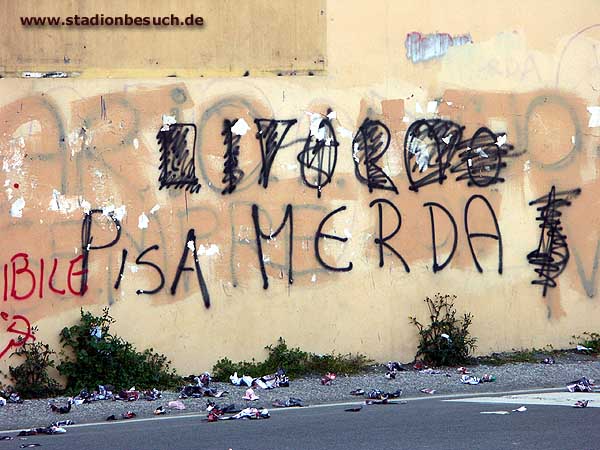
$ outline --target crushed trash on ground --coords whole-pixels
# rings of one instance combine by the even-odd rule
[[[321,384],[324,385],[331,385],[334,380],[335,380],[337,374],[329,372],[321,378]]]
[[[272,406],[280,408],[287,407],[303,407],[305,406],[302,400],[298,398],[290,397],[288,400],[284,401],[277,399],[272,402]]]
[[[579,379],[571,382],[567,386],[568,392],[593,392],[594,383],[594,379],[588,379],[587,377],[583,377]]]
[[[246,390],[244,396],[241,398],[248,401],[255,401],[259,399],[259,396],[255,394],[254,390],[251,388],[250,388]]]
[[[435,394],[437,391],[434,389],[426,388],[422,388],[424,389],[420,389],[420,392],[431,395]]]
[[[589,400],[579,400],[572,406],[575,408],[585,408],[588,406]]]

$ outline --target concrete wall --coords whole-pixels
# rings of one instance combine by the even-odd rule
[[[106,305],[117,320],[115,331],[141,348],[150,347],[169,356],[183,373],[207,370],[221,356],[237,359],[265,356],[263,348],[282,335],[289,344],[318,352],[362,352],[377,360],[411,360],[418,340],[407,316],[428,317],[423,299],[438,292],[456,294],[458,311],[474,313],[473,331],[481,353],[523,347],[568,346],[572,334],[599,329],[597,278],[600,242],[598,231],[598,113],[600,20],[597,2],[486,2],[398,2],[327,1],[326,70],[318,76],[23,80],[6,78],[0,81],[0,153],[2,157],[0,215],[2,231],[2,318],[0,351],[5,350],[0,366],[7,366],[13,340],[28,322],[39,329],[36,336],[58,348],[58,331],[76,321],[81,307],[99,312]],[[251,129],[241,136],[223,127],[226,120],[244,119]],[[271,153],[289,125],[267,175],[262,156]],[[264,236],[259,255],[253,211]],[[193,157],[176,159],[174,151],[195,151]],[[192,249],[196,251],[203,283],[199,282]],[[229,179],[223,181],[228,144]],[[456,237],[456,249],[449,263],[440,269],[449,255]],[[187,132],[187,142],[177,141],[177,131]],[[451,122],[419,122],[423,119],[443,119]],[[380,224],[385,243],[380,254]],[[161,156],[170,163],[161,170]],[[87,283],[81,270],[87,263]],[[278,230],[287,211],[288,222]]]

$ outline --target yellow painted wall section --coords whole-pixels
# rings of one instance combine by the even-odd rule
[[[438,292],[456,294],[458,313],[471,312],[479,353],[527,347],[568,346],[573,334],[597,330],[600,319],[597,271],[600,257],[598,151],[600,143],[600,10],[596,1],[567,2],[405,2],[377,1],[327,1],[327,68],[323,75],[222,78],[0,80],[0,222],[2,229],[0,367],[8,366],[15,338],[30,324],[38,328],[37,337],[59,350],[58,331],[78,320],[80,307],[98,312],[107,305],[116,319],[115,332],[142,348],[151,347],[168,356],[183,374],[210,369],[218,358],[244,359],[265,357],[264,347],[284,336],[288,344],[316,352],[361,352],[378,361],[413,359],[418,336],[408,317],[428,318],[424,298]],[[450,254],[455,235],[449,216],[456,224],[456,250],[446,266],[434,272],[433,248],[440,267]],[[458,43],[442,53],[425,45],[446,39]],[[194,263],[195,250],[207,292],[202,293]],[[82,267],[87,260],[87,288],[82,296]],[[261,256],[257,244],[256,220],[260,227]],[[380,253],[379,238],[391,236]],[[268,172],[264,162],[276,151]],[[432,215],[436,242],[432,243]]]

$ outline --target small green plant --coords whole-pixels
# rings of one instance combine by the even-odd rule
[[[499,366],[507,364],[520,363],[538,363],[550,354],[556,356],[560,354],[560,350],[555,350],[552,345],[547,345],[543,348],[521,349],[513,349],[512,351],[502,352],[495,352],[488,355],[480,356],[476,358],[476,362],[479,364],[495,366]]]
[[[585,332],[581,335],[573,335],[572,338],[574,340],[569,343],[571,344],[579,344],[590,349],[594,353],[600,353],[600,333],[592,332]]]
[[[419,342],[415,359],[422,358],[427,364],[435,366],[447,366],[464,364],[469,362],[470,356],[476,346],[476,338],[470,336],[469,330],[473,317],[470,313],[465,313],[462,319],[457,319],[454,304],[456,295],[444,295],[437,293],[433,299],[428,296],[425,300],[430,313],[430,325],[421,324],[415,317],[409,317],[411,323],[417,327],[419,334]]]
[[[13,382],[14,389],[23,398],[44,398],[58,394],[61,390],[59,383],[50,376],[48,372],[49,368],[55,367],[55,363],[52,357],[57,354],[52,350],[49,345],[38,340],[34,341],[26,342],[11,354],[10,357],[14,356],[23,358],[22,364],[15,366],[9,366],[9,375]],[[35,334],[35,328],[31,330]]]
[[[91,389],[99,385],[111,384],[117,389],[128,388],[135,385],[138,389],[149,388],[167,389],[180,387],[182,380],[170,366],[170,361],[163,355],[156,353],[151,348],[139,353],[132,344],[117,336],[110,333],[110,326],[116,321],[110,316],[108,308],[104,308],[102,316],[96,316],[82,309],[79,323],[69,328],[65,327],[60,333],[60,341],[64,349],[70,350],[71,355],[61,352],[63,359],[56,369],[66,378],[66,389],[70,392],[77,392],[84,388]]]
[[[257,377],[276,372],[278,368],[283,368],[288,376],[292,378],[309,374],[330,372],[350,374],[362,372],[371,361],[363,354],[333,354],[319,355],[296,348],[289,348],[284,339],[280,337],[276,345],[270,345],[264,348],[268,351],[267,359],[261,362],[251,361],[232,362],[229,358],[220,359],[213,367],[212,372],[213,378],[218,381],[228,381],[230,375],[236,372],[240,375],[246,375]]]

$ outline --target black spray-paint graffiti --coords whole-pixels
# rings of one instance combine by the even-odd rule
[[[390,144],[390,132],[386,125],[379,121],[374,121],[366,117],[352,141],[352,156],[354,161],[355,173],[356,178],[362,183],[368,186],[369,192],[373,192],[374,189],[389,190],[397,194],[398,190],[389,176],[377,164],[387,151]]]
[[[458,175],[456,181],[468,180],[468,186],[486,187],[490,185],[505,181],[500,175],[501,170],[507,166],[502,157],[510,157],[514,147],[506,143],[506,136],[497,134],[484,127],[479,128],[470,139],[462,139],[464,128],[451,121],[439,119],[424,119],[413,122],[406,132],[404,144],[404,162],[410,189],[416,192],[422,187],[436,182],[442,184],[447,177],[446,170]]]
[[[257,182],[266,189],[268,185],[271,168],[276,155],[279,150],[286,135],[290,129],[297,121],[296,119],[288,120],[260,119],[255,119],[255,123],[258,129],[256,137],[260,142],[262,163],[260,174]]]
[[[297,158],[300,164],[301,172],[301,176],[307,186],[317,190],[317,197],[321,197],[323,187],[331,182],[336,167],[339,143],[337,140],[333,127],[328,117],[324,117],[319,121],[316,133],[313,133],[312,126],[306,139],[303,150],[299,153]]]
[[[222,181],[225,187],[222,191],[222,194],[230,194],[235,191],[236,188],[242,180],[244,176],[244,172],[239,167],[239,163],[240,147],[239,142],[242,135],[233,133],[232,128],[234,126],[234,122],[226,119],[224,121],[222,134],[224,137],[224,144],[226,147],[224,158],[224,174]]]
[[[384,247],[391,251],[394,255],[398,257],[402,263],[406,272],[410,272],[410,268],[401,254],[392,247],[387,241],[393,238],[400,230],[402,222],[400,211],[398,209],[392,202],[386,199],[377,199],[370,202],[369,207],[378,206],[378,237],[374,240],[379,249],[379,267],[384,267],[384,256],[383,249]],[[397,219],[397,223],[395,229],[385,237],[383,235],[383,205],[388,205],[395,214]]]
[[[315,260],[323,270],[333,272],[349,272],[354,268],[351,261],[345,266],[335,266],[325,261],[320,246],[321,240],[329,240],[346,243],[348,238],[323,231],[332,217],[346,210],[346,206],[342,206],[324,215],[313,235],[294,237],[294,209],[306,210],[305,205],[286,205],[282,220],[275,229],[272,225],[272,219],[256,204],[243,203],[250,210],[255,236],[254,248],[257,256],[264,289],[270,288],[266,267],[278,268],[263,251],[263,241],[273,241],[282,234],[287,226],[288,232],[285,241],[287,248],[285,265],[280,266],[287,269],[289,286],[294,283],[294,243],[300,239],[313,241]],[[88,275],[91,252],[116,246],[123,233],[122,225],[118,218],[111,212],[105,214],[102,210],[95,209],[84,214],[81,229],[82,262],[80,295],[84,295],[88,290]],[[502,240],[496,216],[488,200],[480,195],[472,195],[464,207],[465,231],[473,262],[479,272],[484,272],[472,244],[473,239],[486,238],[498,241],[498,273],[502,274]],[[458,238],[458,228],[450,211],[441,204],[430,202],[423,205],[429,209],[431,221],[431,240],[433,255],[433,273],[439,272],[449,265],[457,248]],[[377,223],[373,243],[377,247],[379,256],[379,267],[384,267],[385,252],[399,259],[408,274],[411,268],[398,249],[394,247],[390,241],[400,232],[402,224],[402,216],[397,206],[388,199],[378,198],[369,203],[370,208],[377,206]],[[197,239],[206,237],[204,233],[197,237],[194,227],[187,230],[182,252],[168,292],[175,297],[180,282],[184,284],[190,279],[181,276],[186,272],[195,272],[196,278],[205,308],[209,309],[211,304],[208,286],[203,274],[197,250]],[[153,282],[149,282],[149,287],[136,290],[137,295],[153,295],[162,291],[166,283],[166,277],[162,267],[150,259],[160,250],[160,246],[155,244],[137,249],[138,255],[135,261],[135,265],[148,267],[154,271]],[[434,209],[444,212],[453,227],[452,250],[443,262],[439,263]],[[473,232],[469,226],[470,209],[477,202],[481,203],[488,209],[495,233]],[[112,287],[117,290],[121,287],[129,252],[123,247],[120,258],[119,271]],[[108,223],[109,235],[103,232],[103,243],[95,242],[93,229],[99,225],[98,221],[105,221],[104,229]],[[384,233],[384,210],[396,216],[392,231]],[[265,231],[260,222],[261,215],[268,220],[269,232]],[[236,237],[232,234],[232,264],[235,257],[234,246]],[[187,264],[191,252],[193,264]],[[238,286],[234,279],[233,286]]]
[[[473,245],[473,239],[478,239],[483,238],[495,240],[498,244],[498,273],[502,275],[503,269],[503,243],[498,221],[495,213],[489,201],[483,195],[475,194],[470,197],[465,205],[464,212],[464,227],[468,245],[476,269],[482,274],[484,271],[480,263]],[[433,257],[432,265],[432,269],[434,273],[441,271],[450,263],[454,256],[458,245],[458,229],[456,221],[450,211],[444,206],[436,202],[427,202],[422,205],[429,209],[430,220],[431,224],[431,237]],[[434,208],[445,215],[452,228],[452,248],[444,261],[441,264],[438,259],[438,243],[436,235],[436,221],[434,212]],[[494,233],[480,232],[472,232],[469,223],[470,209],[475,201],[481,202],[488,211],[495,231]]]
[[[122,225],[113,213],[103,214],[102,210],[94,209],[84,214],[81,236],[82,254],[81,286],[79,292],[84,296],[88,289],[89,258],[91,251],[105,249],[115,246],[121,238]],[[202,273],[197,251],[195,230],[192,228],[188,230],[181,257],[170,288],[171,295],[176,295],[182,273],[188,271],[195,272],[204,304],[207,310],[210,306],[210,296],[206,282]],[[161,248],[156,244],[143,249],[135,260],[136,265],[148,266],[155,270],[160,280],[159,284],[151,289],[139,289],[135,291],[137,295],[147,294],[152,295],[161,291],[165,284],[165,277],[162,269],[156,264],[143,258],[148,254]],[[92,231],[95,216],[108,217],[115,229],[115,235],[109,242],[99,245],[92,245],[94,238]],[[120,268],[113,289],[119,289],[124,273],[128,253],[127,249],[122,249]],[[190,267],[186,266],[190,251],[192,253],[194,265]]]
[[[406,132],[404,143],[404,162],[410,190],[417,192],[420,188],[436,182],[442,184],[447,178],[447,171],[456,175],[456,181],[467,180],[468,186],[485,187],[505,181],[499,174],[507,165],[503,159],[518,156],[512,145],[506,143],[506,135],[495,133],[485,127],[479,128],[470,139],[463,139],[464,127],[452,121],[439,119],[424,119],[413,122]],[[172,124],[162,128],[157,136],[161,149],[159,187],[183,188],[196,194],[200,188],[195,172],[195,143],[196,129],[193,124]],[[371,194],[375,189],[392,191],[398,195],[398,190],[392,178],[378,165],[390,146],[391,136],[389,129],[383,122],[366,118],[353,138],[352,149],[355,176],[358,181],[368,187]],[[300,167],[300,175],[305,184],[317,191],[317,197],[321,197],[323,188],[332,181],[337,161],[339,143],[329,116],[323,116],[320,120],[311,126],[303,147],[297,157]],[[255,137],[259,141],[261,150],[261,164],[257,181],[264,189],[268,187],[272,165],[279,150],[296,142],[286,145],[282,144],[291,127],[297,123],[297,119],[281,120],[259,118],[254,120],[257,130]],[[232,132],[236,122],[225,119],[223,125],[224,146],[225,145],[222,194],[232,194],[241,182],[245,174],[239,167],[240,145],[241,135]],[[194,143],[191,152],[188,148],[187,137],[191,128]]]
[[[262,250],[262,239],[272,240],[277,237],[289,221],[289,251],[287,256],[288,260],[288,282],[291,286],[293,282],[293,209],[292,205],[288,204],[285,210],[284,217],[279,227],[275,230],[271,230],[269,234],[265,234],[260,227],[259,214],[259,207],[255,203],[252,207],[252,217],[255,231],[257,252],[259,264],[263,281],[263,288],[268,290],[268,277],[265,268],[265,257]]]
[[[548,194],[530,202],[529,206],[540,205],[536,208],[540,215],[535,219],[540,222],[539,228],[541,229],[538,247],[527,255],[528,262],[536,267],[535,271],[538,275],[538,279],[532,280],[531,284],[543,286],[542,296],[546,296],[548,288],[557,286],[556,280],[566,267],[570,257],[570,253],[567,242],[567,237],[563,232],[561,221],[562,213],[560,209],[571,205],[571,200],[581,194],[581,188],[557,192],[554,185]]]
[[[159,189],[166,188],[184,189],[192,193],[196,193],[200,191],[201,186],[195,172],[196,125],[188,123],[177,123],[163,126],[159,131],[157,135],[157,141],[160,147],[160,174],[159,179],[160,185]]]

